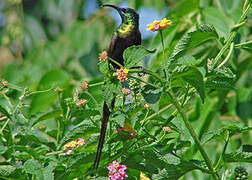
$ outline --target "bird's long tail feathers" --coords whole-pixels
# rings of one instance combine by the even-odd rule
[[[103,109],[103,117],[101,127],[100,136],[98,145],[97,149],[96,156],[93,167],[96,169],[98,168],[102,152],[102,150],[105,138],[107,126],[108,120],[109,120],[110,112],[109,108],[106,102],[104,100]],[[115,97],[112,101],[111,106],[112,110],[113,109],[115,101]]]

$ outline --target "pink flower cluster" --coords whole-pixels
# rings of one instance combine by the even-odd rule
[[[126,128],[123,127],[121,127],[117,129],[116,132],[117,133],[120,131],[128,131],[124,129]],[[135,136],[137,135],[133,132],[130,132],[130,137],[129,138],[130,140],[134,138],[134,136]]]
[[[107,167],[109,171],[109,180],[122,180],[128,177],[128,176],[125,171],[127,168],[127,166],[125,165],[120,165],[119,162],[115,161],[113,161],[111,165],[110,163],[108,167]]]
[[[117,79],[121,82],[123,82],[127,80],[128,80],[128,76],[127,78],[129,70],[126,68],[125,69],[121,68],[116,70],[117,75]]]
[[[66,153],[67,155],[72,153],[72,150],[77,148],[85,144],[84,140],[83,138],[79,138],[75,140],[67,143],[67,144],[64,145],[64,151],[66,151],[65,155]]]

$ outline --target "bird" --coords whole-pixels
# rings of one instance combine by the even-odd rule
[[[116,10],[119,14],[121,18],[121,23],[119,26],[115,31],[109,46],[108,53],[108,57],[111,58],[119,63],[123,66],[124,64],[123,54],[124,50],[131,46],[136,45],[141,45],[141,34],[139,30],[139,15],[134,9],[130,8],[121,8],[117,6],[110,4],[104,4],[103,7],[110,7]],[[96,169],[98,168],[101,157],[102,151],[103,146],[105,138],[107,126],[108,120],[109,122],[109,117],[111,113],[107,103],[104,100],[103,109],[102,121],[99,140],[96,153],[96,156],[93,167]],[[111,61],[109,61],[115,69],[119,69],[120,67],[115,63]],[[114,97],[111,103],[111,109],[113,110],[115,102],[115,97]]]

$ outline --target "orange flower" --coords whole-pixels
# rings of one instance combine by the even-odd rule
[[[157,21],[158,20],[153,21],[153,22],[152,24],[148,24],[148,26],[147,30],[155,32],[153,31],[160,31],[166,28],[172,24],[172,21],[171,20],[167,20],[166,18],[161,19],[163,20]]]

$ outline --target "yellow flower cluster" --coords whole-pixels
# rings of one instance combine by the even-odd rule
[[[152,24],[148,24],[148,26],[147,30],[155,32],[153,31],[160,31],[166,28],[172,24],[172,21],[170,20],[166,20],[168,19],[164,18],[160,21],[156,21],[158,20],[153,21],[153,22]]]
[[[140,174],[140,180],[150,180],[150,178],[146,177],[146,176],[142,171]]]
[[[65,155],[66,154],[71,154],[73,149],[75,149],[85,144],[84,139],[83,138],[79,138],[75,140],[67,143],[67,144],[64,145],[64,151],[66,151]]]

